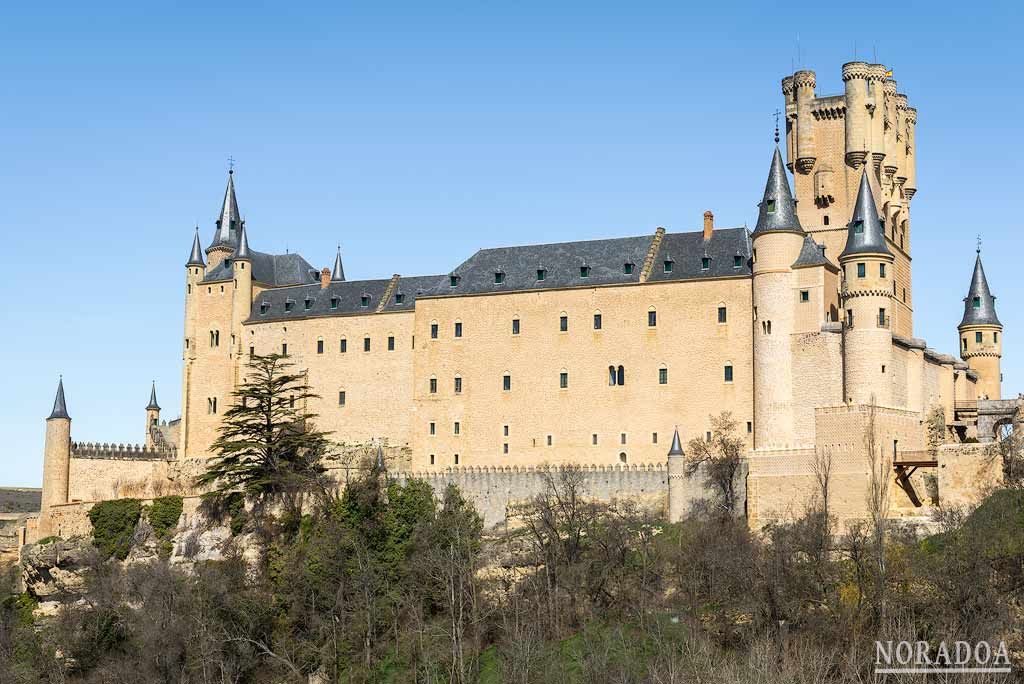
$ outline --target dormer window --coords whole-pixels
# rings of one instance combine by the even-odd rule
[[[980,309],[981,307],[981,301],[980,296],[975,296],[972,300],[972,307],[975,309]]]
[[[456,287],[458,284],[459,280],[459,276],[455,275],[450,275],[450,287]]]
[[[590,274],[590,267],[586,265],[580,267],[580,278],[588,278]]]
[[[314,300],[311,298],[306,298],[304,301],[304,309],[307,311],[311,310],[313,305]]]
[[[854,234],[864,234],[864,222],[861,220],[855,220],[854,223]]]
[[[361,296],[360,301],[361,307],[365,308],[369,306],[370,299],[370,295],[365,294]]]
[[[337,297],[332,297],[330,300],[330,308],[335,311],[338,307],[339,303],[339,298]]]
[[[400,304],[404,303],[405,299],[405,294],[400,292],[395,294],[395,302],[396,304]]]
[[[769,215],[775,213],[776,209],[776,200],[772,199],[768,199],[766,205],[766,211]]]
[[[733,267],[736,268],[741,268],[742,266],[743,258],[742,260],[742,255],[734,255]]]
[[[710,270],[711,261],[710,257],[702,257],[701,262],[701,267],[702,271]]]
[[[263,301],[260,305],[260,313],[261,315],[265,315],[269,312],[270,307],[269,303]]]
[[[546,269],[542,268],[538,268],[536,272],[536,278],[538,281],[542,281],[546,279]]]
[[[285,312],[290,312],[293,310],[295,302],[294,301],[289,299],[290,300],[286,300],[284,307]]]
[[[505,273],[502,271],[496,271],[494,274],[494,284],[503,284],[505,281]]]
[[[633,274],[635,266],[635,264],[631,262],[625,262],[623,269],[624,274],[629,275]]]
[[[674,266],[674,261],[669,256],[664,262],[664,273],[672,273]]]

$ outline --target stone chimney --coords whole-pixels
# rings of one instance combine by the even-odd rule
[[[320,284],[322,290],[328,287],[331,281],[331,270],[326,267],[321,270],[320,275]]]
[[[712,211],[705,211],[703,217],[704,220],[703,225],[703,240],[707,241],[711,238],[714,228],[714,217]]]

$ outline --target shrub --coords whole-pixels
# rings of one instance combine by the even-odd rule
[[[50,535],[41,539],[36,542],[39,545],[44,545],[60,540],[59,536]]]
[[[147,517],[156,535],[162,539],[167,538],[177,525],[183,509],[183,500],[181,496],[174,495],[160,497],[153,500],[152,506],[149,508]]]
[[[230,518],[230,527],[232,535],[237,535],[241,533],[247,521],[247,514],[245,508],[245,497],[243,493],[239,492],[232,492],[226,498],[225,509]]]
[[[123,560],[129,552],[134,531],[141,514],[141,503],[136,499],[129,498],[104,501],[96,504],[91,508],[88,514],[93,527],[93,544],[107,557],[113,556]]]

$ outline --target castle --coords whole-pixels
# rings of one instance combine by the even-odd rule
[[[705,212],[701,231],[669,232],[662,228],[621,238],[481,250],[446,273],[355,281],[346,279],[340,247],[332,267],[319,269],[297,254],[263,254],[242,220],[231,170],[213,237],[204,250],[198,226],[185,267],[181,420],[162,424],[154,387],[146,411],[146,446],[73,445],[62,385],[47,425],[41,533],[55,533],[58,507],[139,491],[149,495],[203,466],[235,387],[244,381],[249,356],[282,353],[303,370],[319,397],[305,407],[347,448],[385,447],[401,471],[429,473],[527,472],[547,464],[579,464],[606,473],[616,470],[655,473],[643,487],[670,487],[681,478],[680,439],[710,435],[710,415],[730,411],[746,440],[746,515],[755,526],[788,514],[814,490],[816,459],[826,452],[832,464],[837,515],[853,518],[864,514],[864,433],[873,428],[891,461],[944,470],[927,435],[928,416],[941,416],[947,441],[993,437],[977,427],[980,412],[1001,416],[1012,409],[999,404],[1002,331],[978,252],[959,328],[961,360],[935,351],[914,336],[910,208],[917,189],[915,135],[917,114],[883,65],[854,62],[843,65],[844,94],[817,96],[814,71],[799,71],[783,79],[786,161],[776,145],[754,229],[715,226],[712,212]],[[896,467],[900,487],[913,486],[912,470]],[[896,506],[920,507],[919,497],[910,491]],[[669,501],[671,516],[681,516],[684,499]]]

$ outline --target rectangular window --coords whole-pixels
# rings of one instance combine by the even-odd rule
[[[505,279],[505,274],[502,272],[494,272],[494,280],[495,284],[502,284]]]
[[[580,269],[580,276],[581,278],[585,278],[589,277],[590,273],[590,267],[588,266],[581,266]]]
[[[701,266],[702,270],[710,270],[710,265],[711,259],[708,257],[702,257],[701,262]]]
[[[405,297],[404,293],[396,293],[395,296],[395,302],[396,304],[400,304],[404,303]]]
[[[598,437],[597,433],[593,433],[592,436],[592,444],[597,446],[598,442]]]
[[[975,340],[978,344],[982,343],[983,339],[983,333],[979,331],[978,330],[975,334]]]
[[[512,335],[520,335],[520,319],[512,319]]]
[[[536,280],[541,281],[545,280],[546,276],[546,269],[537,269],[536,274]]]
[[[879,327],[888,327],[888,322],[886,316],[886,308],[880,308],[878,312],[878,323]]]
[[[568,372],[561,372],[559,378],[559,385],[561,389],[566,389],[568,386]]]
[[[674,263],[672,260],[665,260],[664,263],[664,273],[670,273],[673,271]]]
[[[430,464],[433,465],[435,464],[435,454],[430,454]]]
[[[659,433],[656,432],[652,433],[652,444],[657,444],[658,442],[658,434]]]
[[[346,391],[339,391],[338,396],[338,406],[346,406]]]
[[[768,199],[766,203],[766,211],[769,215],[775,213],[776,207],[776,200],[772,199]]]
[[[981,300],[979,296],[973,297],[971,306],[975,309],[979,309],[981,306]]]
[[[879,267],[879,275],[882,279],[886,277],[886,264],[880,262]]]
[[[250,345],[249,350],[249,358],[253,358],[255,355],[255,347]]]
[[[631,275],[634,271],[634,263],[626,262],[623,269],[625,275]]]
[[[866,277],[866,263],[857,263],[857,277],[862,278]]]
[[[260,313],[261,315],[265,315],[269,310],[270,306],[266,303],[265,302],[260,304]]]
[[[307,311],[311,310],[313,304],[313,300],[311,299],[308,299],[304,300],[304,309]]]
[[[429,381],[429,391],[433,394],[437,392],[437,379],[432,377]]]
[[[660,368],[658,376],[659,384],[664,385],[668,384],[668,372],[667,368]]]
[[[330,300],[330,309],[335,310],[338,308],[339,300],[340,299],[336,297],[332,297]]]
[[[733,367],[730,365],[726,365],[724,368],[724,380],[727,384],[733,382]]]
[[[457,465],[459,464],[459,454],[454,454],[454,464]]]
[[[561,315],[560,318],[559,328],[561,332],[566,332],[568,327],[568,319],[566,315]]]
[[[547,443],[547,446],[552,446],[553,444],[553,436],[551,435],[547,435],[546,439]]]
[[[805,303],[809,302],[809,290],[800,290],[800,302]]]
[[[438,324],[434,323],[430,327],[430,334],[432,339],[437,339],[438,337],[439,328]]]
[[[511,375],[503,375],[503,391],[510,391],[511,387]]]
[[[454,391],[457,395],[462,392],[462,378],[457,376],[454,380]]]
[[[963,350],[967,350],[968,343],[967,342],[967,338],[965,337],[966,338],[962,338],[962,346]]]
[[[854,234],[864,234],[864,222],[861,220],[855,220],[854,223]]]
[[[453,430],[453,434],[458,436],[461,432],[461,427],[460,422],[456,421],[457,422],[454,422]]]
[[[503,429],[503,435],[506,437],[510,436],[509,435],[509,426],[504,424]]]
[[[430,422],[429,425],[429,434],[431,435],[435,435],[436,433],[436,423],[434,422]]]
[[[450,286],[452,287],[456,287],[458,283],[458,276],[454,275],[450,275]]]
[[[727,307],[722,306],[717,308],[718,319],[718,323],[727,323]]]
[[[993,343],[998,343],[998,332],[993,332]]]
[[[321,338],[321,340],[317,340],[317,354],[323,354],[324,352],[324,342]]]
[[[347,339],[343,338],[340,341],[340,353],[346,353],[347,351]]]
[[[365,337],[364,340],[363,349],[364,347],[364,352],[369,352],[371,348],[371,340],[369,337]]]
[[[461,322],[456,322],[454,325],[454,336],[457,338],[463,337],[462,336],[463,327]]]
[[[851,309],[847,309],[847,326],[850,328],[854,327],[854,311]]]
[[[624,446],[627,442],[627,437],[626,433],[621,433],[620,436],[620,443]]]
[[[747,420],[746,425],[746,430],[748,434],[752,433],[752,422]]]
[[[387,347],[388,351],[394,351],[395,347],[395,340],[394,336],[389,336],[387,339]]]
[[[286,300],[284,308],[286,312],[290,312],[293,310],[294,302],[289,300]]]
[[[368,307],[370,299],[368,295],[363,295],[360,300],[361,306],[362,308]]]
[[[736,268],[741,268],[742,266],[742,256],[740,255],[734,255],[733,263],[733,267]]]
[[[282,353],[281,351],[282,356],[287,356],[288,354],[288,347],[287,343],[282,343]]]
[[[509,444],[507,443],[503,443],[503,452],[504,454],[508,454],[509,452]]]
[[[602,314],[596,313],[593,318],[593,326],[595,330],[602,330]]]
[[[657,315],[656,311],[648,311],[648,327],[656,327],[657,323]]]

